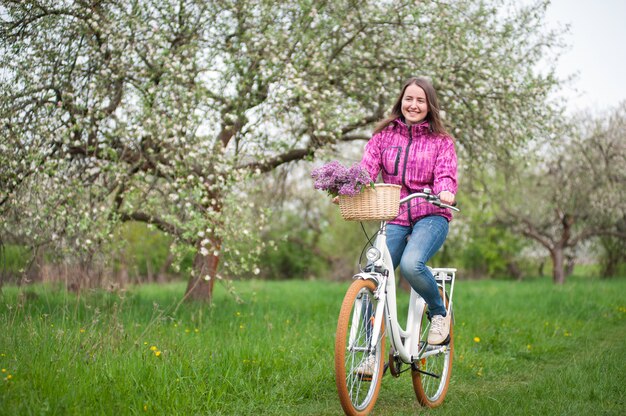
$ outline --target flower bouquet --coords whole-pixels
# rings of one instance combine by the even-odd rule
[[[350,168],[346,167],[337,161],[333,161],[312,171],[311,176],[315,181],[314,188],[326,191],[332,196],[344,195],[355,196],[361,193],[366,185],[373,187],[374,183],[371,179],[368,171],[355,162]]]
[[[357,163],[348,168],[336,161],[334,161],[312,171],[311,175],[315,182],[315,189],[324,190],[332,196],[338,196],[340,209],[342,217],[347,220],[363,221],[376,220],[389,220],[394,218],[398,215],[400,194],[400,185],[376,184],[372,181],[368,171]]]

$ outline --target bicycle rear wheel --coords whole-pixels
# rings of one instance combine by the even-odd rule
[[[437,407],[443,403],[448,389],[452,369],[454,345],[453,344],[453,320],[451,319],[450,325],[449,342],[447,345],[435,346],[430,346],[427,342],[430,325],[430,321],[426,310],[422,314],[422,319],[420,341],[420,351],[423,347],[434,354],[418,360],[412,367],[412,380],[415,393],[417,398],[421,405],[431,408]],[[447,306],[447,296],[446,298],[446,308]]]
[[[378,302],[373,295],[376,287],[374,281],[356,280],[350,286],[344,298],[339,316],[336,334],[335,347],[335,371],[336,383],[340,401],[346,415],[365,415],[371,411],[378,397],[384,368],[384,321],[382,324],[374,350],[370,349],[370,340],[373,331],[374,313]],[[371,371],[363,371],[364,365],[371,368]],[[371,360],[370,366],[365,364]]]

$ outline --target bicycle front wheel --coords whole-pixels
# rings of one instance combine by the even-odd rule
[[[376,341],[372,350],[371,339],[373,335],[374,314],[378,301],[374,299],[375,283],[367,280],[356,280],[350,286],[344,298],[339,316],[336,334],[335,347],[335,376],[340,401],[346,415],[366,415],[372,410],[379,393],[384,367],[384,321],[382,324]]]
[[[453,342],[453,321],[451,318],[449,338],[449,343],[445,345],[437,346],[428,345],[427,340],[430,327],[430,320],[425,309],[422,318],[420,344],[420,349],[424,351],[423,357],[416,361],[412,367],[412,380],[415,393],[417,398],[421,405],[431,408],[437,407],[442,404],[447,393],[452,370],[453,354],[454,347]]]

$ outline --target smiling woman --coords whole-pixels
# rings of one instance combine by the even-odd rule
[[[374,130],[374,134],[367,144],[361,163],[374,181],[380,173],[385,184],[401,185],[400,198],[427,188],[440,197],[444,204],[453,205],[457,189],[457,160],[453,139],[447,132],[441,119],[437,95],[431,82],[425,78],[413,77],[407,80],[401,90],[389,116],[381,121]],[[400,215],[387,224],[387,242],[394,268],[399,267],[403,276],[415,291],[421,295],[427,303],[433,320],[428,340],[433,344],[439,344],[446,340],[449,332],[450,319],[439,293],[435,279],[425,264],[439,249],[446,239],[452,215],[449,209],[421,203],[411,199],[400,207]],[[389,155],[393,155],[393,169],[390,163]]]
[[[416,124],[424,120],[428,113],[428,101],[424,89],[415,84],[411,84],[406,89],[402,101],[402,113],[408,125]]]

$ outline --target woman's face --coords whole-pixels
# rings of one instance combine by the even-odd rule
[[[412,125],[420,122],[424,120],[428,113],[428,104],[425,92],[422,88],[414,84],[410,84],[405,90],[402,100],[402,113],[408,125]]]

